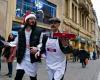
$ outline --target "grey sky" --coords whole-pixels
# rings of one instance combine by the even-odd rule
[[[100,0],[92,0],[93,6],[96,12],[96,14],[98,19],[98,23],[100,26]]]

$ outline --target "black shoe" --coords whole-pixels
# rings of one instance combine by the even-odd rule
[[[82,65],[82,68],[85,68],[86,66],[87,65]]]
[[[9,78],[13,77],[12,76],[12,74],[9,74]]]
[[[8,76],[10,79],[12,76],[12,74],[8,74],[10,73],[6,74],[3,76]]]

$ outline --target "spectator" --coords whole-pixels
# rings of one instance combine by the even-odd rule
[[[81,50],[79,51],[79,55],[80,61],[82,64],[82,68],[85,68],[87,64],[87,59],[89,58],[89,54],[84,48],[84,46],[81,46]]]
[[[11,48],[13,47],[7,46],[4,48],[3,56],[3,60],[7,60],[6,61],[8,64],[8,73],[4,76],[7,76],[12,77],[13,65],[13,61],[12,58],[13,60],[15,56],[14,53],[15,51],[16,53],[15,48],[16,47]],[[13,40],[15,39],[13,34],[11,33],[10,32],[7,42],[15,41]]]

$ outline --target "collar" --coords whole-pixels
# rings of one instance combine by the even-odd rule
[[[27,33],[31,34],[32,30],[28,31],[25,29],[25,33]]]

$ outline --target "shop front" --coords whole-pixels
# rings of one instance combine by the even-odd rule
[[[52,3],[48,2],[50,1],[42,0],[17,0],[16,7],[16,17],[18,18],[22,18],[25,14],[27,12],[31,12],[36,14],[37,18],[38,21],[44,23],[48,24],[48,19],[52,17],[55,17],[56,15],[56,5]]]

